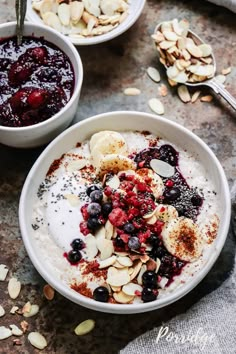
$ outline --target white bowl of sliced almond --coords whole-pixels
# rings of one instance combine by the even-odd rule
[[[108,41],[120,35],[132,26],[140,16],[145,4],[145,0],[98,0],[92,1],[90,0],[76,1],[69,0],[64,2],[57,0],[27,0],[27,19],[34,23],[44,24],[57,30],[69,38],[74,45],[92,45]]]
[[[20,200],[19,213],[20,226],[25,247],[35,267],[46,281],[55,289],[73,302],[98,311],[123,314],[144,312],[164,307],[184,296],[196,286],[210,270],[220,253],[227,235],[230,217],[230,199],[228,185],[223,169],[214,154],[202,140],[183,127],[167,119],[140,112],[111,112],[92,117],[73,126],[59,136],[45,149],[32,168],[25,182]]]

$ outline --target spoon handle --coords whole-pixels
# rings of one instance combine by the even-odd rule
[[[25,0],[16,0],[15,6],[17,23],[16,31],[17,37],[17,43],[19,46],[22,42],[23,33],[23,29],[25,17],[27,5],[27,1]]]
[[[206,84],[209,86],[218,94],[219,94],[233,107],[236,111],[236,99],[225,89],[223,85],[217,82],[216,80],[212,79]]]

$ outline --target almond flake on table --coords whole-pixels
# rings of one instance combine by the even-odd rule
[[[14,324],[12,324],[8,326],[12,329],[11,330],[12,334],[15,336],[19,336],[23,335],[23,331],[18,327]]]
[[[213,96],[209,95],[205,95],[207,96],[203,96],[199,99],[203,102],[211,102],[213,100]]]
[[[191,99],[188,88],[184,85],[180,85],[177,90],[179,96],[182,101],[182,102],[186,103],[191,101]]]
[[[38,349],[43,349],[47,346],[47,342],[44,336],[42,335],[38,332],[30,332],[28,336],[28,339],[31,345]]]
[[[17,280],[18,279],[13,277],[13,278],[10,279],[8,285],[8,291],[9,295],[12,299],[16,299],[18,296],[20,292],[21,288],[21,283]]]
[[[201,91],[197,91],[193,93],[195,94],[192,95],[191,101],[192,103],[196,102],[199,97],[201,93]]]
[[[20,325],[23,331],[24,334],[28,329],[29,325],[27,321],[23,320],[24,321],[21,321]]]
[[[13,335],[12,334],[12,333],[10,329],[4,326],[0,326],[0,340],[6,339],[7,338]]]
[[[0,264],[0,281],[5,281],[7,275],[9,270],[6,265],[2,264]]]
[[[231,67],[227,67],[229,68],[222,69],[222,72],[221,70],[222,75],[226,75],[230,73],[231,71]]]
[[[3,307],[0,305],[0,317],[3,317],[5,315],[5,311]]]
[[[161,84],[158,88],[158,90],[159,94],[163,97],[167,96],[168,92],[168,90],[165,84]]]
[[[215,75],[215,79],[218,83],[223,84],[224,84],[226,80],[226,76],[221,74],[220,74],[216,76]]]
[[[124,94],[128,96],[135,96],[140,95],[141,91],[139,89],[132,87],[128,88],[127,87],[124,91]]]
[[[152,67],[148,67],[147,72],[148,76],[155,82],[159,82],[161,80],[159,71],[156,68]]]
[[[77,326],[74,331],[77,336],[78,334],[78,336],[87,334],[93,330],[95,326],[95,321],[91,319],[87,319],[89,320],[86,320],[82,322],[78,325]]]
[[[155,98],[153,98],[148,101],[149,106],[153,112],[160,115],[164,114],[165,110],[164,112],[164,107],[162,103],[159,99]]]
[[[39,311],[39,306],[35,304],[32,304],[30,310],[27,312],[25,312],[24,311],[23,316],[27,318],[30,317],[35,316]]]

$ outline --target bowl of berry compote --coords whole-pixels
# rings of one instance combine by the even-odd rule
[[[24,26],[23,39],[21,45],[17,45],[16,30],[16,22],[11,22],[0,25],[0,143],[17,148],[30,148],[46,144],[69,126],[76,114],[83,78],[83,68],[79,54],[72,44],[63,36],[54,30],[47,27],[26,22]]]

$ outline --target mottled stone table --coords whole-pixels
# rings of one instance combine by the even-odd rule
[[[76,305],[57,294],[54,300],[49,302],[42,296],[42,288],[45,283],[34,268],[25,251],[18,224],[18,203],[24,181],[30,168],[43,149],[43,148],[26,151],[0,146],[0,262],[9,266],[12,274],[17,276],[23,285],[20,297],[13,302],[21,307],[27,300],[40,305],[40,311],[38,315],[29,319],[30,330],[37,330],[44,334],[49,344],[43,353],[71,354],[75,353],[116,353],[131,340],[142,333],[181,312],[185,311],[200,298],[219,286],[227,277],[233,266],[233,257],[235,250],[235,241],[232,228],[223,251],[212,270],[196,289],[179,301],[164,309],[145,314],[122,316],[98,313]],[[149,0],[140,18],[132,28],[120,37],[104,44],[79,49],[84,66],[84,82],[76,120],[81,120],[98,113],[114,110],[136,110],[150,112],[147,102],[149,98],[158,97],[157,85],[148,78],[145,71],[148,66],[159,66],[162,78],[162,83],[166,83],[164,72],[158,63],[150,37],[157,22],[174,18],[188,18],[194,30],[213,46],[218,65],[218,70],[235,64],[236,52],[236,38],[235,15],[224,9],[200,0],[159,0]],[[232,196],[235,202],[236,186],[236,115],[226,103],[215,97],[211,103],[198,102],[186,105],[178,99],[175,88],[168,88],[168,95],[162,99],[168,118],[184,125],[200,136],[214,151],[224,167],[231,188]],[[19,325],[21,317],[17,315],[10,315],[9,311],[13,304],[6,293],[7,282],[0,282],[0,301],[7,313],[0,321],[0,326],[14,323]],[[12,338],[0,342],[0,353],[38,353],[23,336],[21,346],[13,347]],[[78,337],[73,334],[74,327],[80,322],[90,317],[96,320],[96,328],[85,337]],[[1,0],[0,23],[14,19],[14,0]],[[226,87],[236,97],[236,66],[227,78]],[[137,97],[123,96],[123,89],[131,86],[138,87],[143,92]]]

